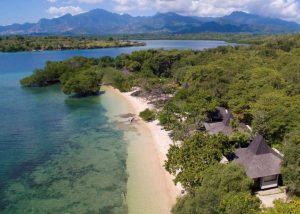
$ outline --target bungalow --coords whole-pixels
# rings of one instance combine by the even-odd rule
[[[244,166],[247,174],[250,178],[254,179],[255,183],[260,189],[264,189],[273,188],[278,186],[278,178],[279,178],[282,159],[282,155],[277,152],[267,145],[264,139],[261,135],[257,135],[251,143],[248,148],[240,148],[235,151],[235,157],[234,161]]]
[[[232,127],[231,126],[230,122],[234,119],[233,115],[230,111],[223,107],[217,107],[217,111],[215,113],[212,117],[212,121],[211,122],[207,122],[203,124],[206,130],[210,135],[214,135],[219,133],[223,133],[223,134],[228,136],[232,135],[234,131]],[[247,129],[247,128],[245,124],[241,123],[239,128],[238,126],[238,129],[241,131]]]

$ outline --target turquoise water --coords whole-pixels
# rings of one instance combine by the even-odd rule
[[[43,67],[47,60],[61,60],[80,55],[88,57],[115,56],[122,53],[129,53],[135,50],[150,48],[189,48],[198,49],[209,48],[228,44],[223,42],[199,41],[145,41],[148,45],[144,47],[103,49],[97,50],[84,50],[8,53],[0,53],[0,170],[0,213],[127,213],[126,196],[127,173],[126,169],[127,149],[127,144],[124,138],[124,132],[119,129],[114,129],[115,125],[106,117],[109,108],[104,108],[103,101],[103,95],[79,99],[66,96],[61,92],[59,86],[54,86],[43,88],[24,89],[19,86],[19,79],[31,73],[33,69]]]

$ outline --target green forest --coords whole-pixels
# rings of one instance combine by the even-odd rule
[[[57,50],[82,49],[92,49],[103,48],[120,47],[143,46],[143,43],[133,42],[121,40],[116,40],[111,37],[107,38],[89,37],[62,37],[50,36],[44,37],[22,36],[2,36],[0,39],[0,52],[9,52],[32,51]]]
[[[28,87],[46,86],[52,84],[61,83],[63,91],[67,94],[90,95],[96,93],[102,84],[109,84],[123,91],[129,91],[135,86],[141,89],[133,94],[139,96],[145,96],[152,100],[157,108],[157,112],[147,111],[141,113],[141,117],[150,122],[156,118],[165,129],[171,131],[171,136],[175,143],[170,148],[165,166],[166,170],[175,176],[175,182],[180,182],[188,193],[179,199],[172,211],[174,214],[197,213],[205,214],[218,213],[234,213],[249,214],[261,212],[260,207],[260,201],[252,195],[252,189],[253,181],[249,179],[241,166],[231,163],[227,165],[219,165],[222,156],[228,156],[240,145],[247,147],[253,134],[258,133],[264,136],[268,144],[276,148],[285,155],[282,166],[282,179],[291,198],[291,203],[276,202],[275,208],[264,210],[266,214],[289,213],[300,213],[300,70],[300,35],[295,34],[265,38],[249,46],[234,46],[220,47],[203,51],[183,50],[146,50],[121,55],[115,58],[105,57],[98,59],[89,59],[78,57],[61,62],[48,62],[44,69],[34,71],[31,76],[20,81],[22,85]],[[230,137],[221,134],[212,136],[207,135],[202,123],[210,120],[218,105],[231,110],[235,118],[232,127],[241,122],[248,124],[253,128],[253,133],[241,133],[237,131]]]

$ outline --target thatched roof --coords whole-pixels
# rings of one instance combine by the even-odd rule
[[[235,155],[236,157],[234,161],[243,165],[245,168],[247,175],[252,178],[257,178],[274,175],[280,174],[280,170],[281,166],[282,156],[276,152],[269,146],[266,143],[264,139],[261,135],[257,135],[251,143],[248,148],[241,148],[236,150]]]
[[[232,113],[228,110],[222,107],[218,107],[217,109],[219,116],[221,119],[222,120],[218,122],[204,123],[204,125],[208,133],[212,135],[217,134],[221,132],[226,135],[228,136],[232,134],[233,132],[233,130],[231,126],[230,127],[230,122],[233,118],[233,117]]]

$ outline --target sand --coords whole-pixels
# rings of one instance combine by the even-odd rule
[[[156,120],[152,122],[147,122],[141,121],[141,124],[147,127],[151,133],[151,134],[153,138],[153,142],[158,150],[159,150],[159,154],[162,164],[163,164],[166,159],[166,155],[170,146],[173,142],[169,136],[169,132],[165,131],[159,124],[159,120]],[[154,106],[150,104],[149,105],[147,100],[143,98],[131,96],[132,92],[129,92],[125,93],[121,93],[126,100],[132,105],[135,110],[136,115],[148,108],[153,110]]]
[[[149,214],[165,214],[170,213],[171,208],[176,203],[176,199],[179,195],[180,197],[181,187],[174,185],[173,178],[164,168],[164,163],[170,145],[173,143],[168,134],[158,123],[158,121],[147,123],[140,119],[138,119],[134,124],[135,131],[129,131],[125,132],[125,138],[129,141],[128,152],[127,168],[129,175],[127,189],[127,202],[129,210],[129,214]],[[132,92],[126,93],[122,93],[118,90],[111,87],[106,86],[101,89],[109,94],[120,99],[119,105],[115,107],[115,111],[110,110],[109,112],[116,115],[121,113],[123,114],[132,113],[136,115],[147,108],[154,108],[145,99],[131,96]]]

